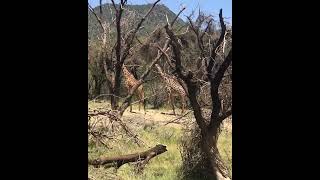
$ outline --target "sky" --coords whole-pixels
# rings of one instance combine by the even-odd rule
[[[197,13],[199,8],[199,6],[201,10],[207,14],[211,14],[217,16],[219,12],[219,9],[223,8],[223,16],[225,17],[225,21],[227,21],[231,23],[232,13],[232,0],[162,0],[158,3],[160,4],[164,4],[165,5],[176,14],[178,13],[182,6],[185,6],[186,8],[180,17],[184,20],[186,20],[185,16],[190,14],[194,9]],[[156,1],[157,0],[128,0],[128,4],[143,4],[152,3]],[[88,0],[89,4],[93,7],[95,7],[99,5],[99,0]],[[103,0],[102,3],[111,3],[111,1],[109,0]],[[115,3],[119,1],[115,0]]]

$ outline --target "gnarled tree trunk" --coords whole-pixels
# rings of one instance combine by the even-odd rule
[[[219,134],[219,128],[224,119],[232,114],[232,110],[226,110],[222,108],[219,93],[219,86],[220,86],[225,73],[232,61],[232,48],[223,60],[221,64],[217,64],[216,58],[221,50],[224,51],[221,47],[225,39],[226,26],[224,23],[222,15],[222,10],[221,8],[219,15],[221,30],[221,34],[216,44],[212,44],[211,53],[207,58],[209,62],[205,64],[207,73],[207,78],[210,84],[210,92],[212,104],[211,110],[211,114],[209,122],[206,121],[199,103],[197,99],[197,96],[200,89],[199,85],[199,81],[190,69],[185,70],[181,62],[183,56],[181,54],[182,52],[177,37],[173,32],[169,23],[165,28],[170,40],[170,44],[172,49],[173,57],[175,63],[174,72],[178,75],[176,76],[185,82],[191,106],[193,110],[196,121],[200,129],[201,138],[200,141],[200,148],[203,153],[202,154],[204,160],[209,160],[207,169],[209,169],[210,179],[215,180],[225,180],[230,179],[228,176],[227,169],[222,161],[217,147],[217,143]],[[199,48],[201,51],[203,46],[201,39],[210,25],[210,21],[207,25],[206,30],[201,32],[200,26],[194,26],[193,22],[189,19],[191,28],[195,33],[201,46]],[[216,71],[212,70],[217,67]]]
[[[218,131],[219,127],[214,127],[213,131],[207,132],[201,131],[201,135],[200,146],[202,153],[203,151],[203,156],[206,156],[202,159],[207,159],[210,172],[212,175],[212,179],[215,180],[226,180],[230,179],[227,169],[222,160],[217,146],[218,139],[219,133]]]

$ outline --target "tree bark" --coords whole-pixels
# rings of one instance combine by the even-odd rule
[[[117,110],[119,106],[118,103],[118,98],[116,98],[120,96],[121,74],[122,69],[120,65],[117,65],[115,69],[115,73],[114,86],[112,94],[115,96],[111,96],[114,98],[111,98],[111,107],[113,110]]]
[[[95,97],[99,95],[100,95],[101,89],[102,84],[100,82],[96,76],[94,79],[95,83],[94,90],[93,94],[94,96]]]
[[[202,138],[200,142],[201,144],[201,149],[204,154],[204,155],[207,158],[203,158],[206,159],[210,160],[209,165],[211,169],[212,177],[213,180],[229,180],[230,178],[228,174],[227,169],[224,164],[221,158],[217,145],[219,133],[219,127],[217,126],[212,129],[212,131],[205,131],[201,130],[201,132]]]

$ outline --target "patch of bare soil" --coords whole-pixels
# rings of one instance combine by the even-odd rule
[[[182,114],[180,109],[176,110],[177,114],[175,115],[172,114],[172,110],[167,110],[161,109],[163,110],[153,109],[147,109],[146,115],[143,110],[139,111],[138,109],[134,108],[133,107],[133,112],[129,112],[129,107],[124,113],[122,119],[122,120],[127,126],[131,128],[136,129],[142,128],[146,126],[160,125],[164,125],[170,127],[175,127],[179,128],[185,125],[186,125],[190,124],[194,122],[194,119],[192,111],[188,110]],[[95,103],[89,106],[91,110],[96,109],[98,109],[96,110],[108,108],[109,105],[106,103]],[[222,128],[225,129],[230,132],[232,131],[232,119],[231,117],[227,119],[226,119],[222,125]]]
[[[190,123],[191,121],[191,117],[189,117],[193,114],[188,111],[183,114],[183,115],[179,114],[175,115],[169,115],[173,112],[169,111],[164,111],[158,110],[148,109],[146,114],[145,115],[143,111],[135,111],[132,113],[127,110],[124,114],[123,117],[123,121],[127,124],[131,126],[139,127],[150,124],[156,124],[168,126],[173,127],[180,127],[185,123]],[[185,116],[182,116],[186,114],[187,113],[189,113]]]

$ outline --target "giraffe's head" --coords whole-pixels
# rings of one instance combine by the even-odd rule
[[[126,66],[124,64],[122,67],[123,72],[126,73],[128,72],[128,70]]]
[[[124,64],[122,67],[122,71],[125,78],[127,78],[130,73],[129,72],[126,66]]]

